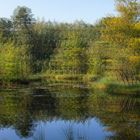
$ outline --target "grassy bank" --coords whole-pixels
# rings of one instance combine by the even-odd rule
[[[129,94],[138,95],[138,94],[140,91],[140,83],[127,84],[120,81],[116,81],[115,79],[108,77],[106,77],[102,78],[98,76],[79,74],[72,74],[74,75],[67,74],[59,75],[51,74],[47,75],[43,74],[38,74],[36,75],[32,75],[25,79],[14,79],[2,81],[1,79],[0,83],[1,87],[15,87],[18,85],[28,85],[26,86],[33,85],[44,85],[42,86],[51,85],[57,85],[61,84],[66,85],[70,85],[70,84],[75,86],[79,84],[87,86],[87,87],[102,91],[105,91],[110,94]]]
[[[42,74],[42,79],[45,83],[45,81],[49,81],[50,83],[63,84],[85,84],[87,87],[96,89],[97,90],[106,91],[108,93],[115,94],[138,95],[140,92],[140,82],[134,83],[125,83],[120,80],[121,81],[119,81],[112,77],[102,77],[95,75],[97,76],[90,75],[78,74],[74,75],[76,74],[71,75],[69,74],[59,75],[55,75],[51,74],[47,76],[43,76]]]

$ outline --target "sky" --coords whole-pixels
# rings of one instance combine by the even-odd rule
[[[101,18],[110,15],[114,15],[116,14],[115,7],[115,0],[0,0],[0,17],[4,17],[9,18],[13,14],[13,10],[18,6],[26,6],[30,8],[31,8],[32,12],[33,13],[35,18],[38,18],[43,19],[46,21],[66,22],[70,22],[69,23],[73,22],[77,20],[82,20],[87,23],[94,23],[100,19]]]

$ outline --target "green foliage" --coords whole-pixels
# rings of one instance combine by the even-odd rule
[[[83,21],[77,21],[73,24],[50,22],[35,20],[31,11],[28,7],[22,6],[23,7],[18,6],[14,11],[11,19],[0,18],[0,23],[0,79],[15,79],[31,77],[34,75],[50,76],[51,75],[63,75],[62,78],[66,75],[71,75],[75,77],[74,75],[83,75],[83,79],[91,79],[95,77],[99,77],[97,79],[109,76],[110,77],[126,84],[136,84],[139,80],[140,70],[140,19],[139,2],[136,0],[116,0],[116,8],[119,13],[118,16],[111,17],[107,17],[102,19],[94,25],[84,23]],[[90,78],[85,78],[85,75],[90,75]]]
[[[8,40],[10,40],[12,33],[10,31],[12,28],[12,22],[8,19],[4,18],[0,18],[0,37],[1,43],[4,43]]]
[[[12,18],[14,26],[19,29],[22,27],[25,27],[31,24],[32,24],[33,20],[33,16],[30,8],[23,6],[21,7],[19,6],[14,10]]]
[[[15,79],[23,79],[27,78],[30,72],[29,62],[29,58],[27,54],[26,50],[24,46],[22,47],[15,47],[14,43],[10,42],[6,42],[8,43],[2,44],[4,45],[0,47],[0,79],[5,80],[3,81],[7,81]]]
[[[60,47],[59,47],[56,49],[54,54],[51,59],[49,67],[50,71],[54,71],[56,73],[67,74],[71,73],[72,74],[78,74],[85,73],[86,75],[87,67],[87,60],[85,52],[85,50],[87,46],[85,41],[81,40],[82,37],[81,36],[79,33],[80,32],[72,31],[67,31],[67,34],[65,36],[66,39],[61,41]]]
[[[43,22],[38,21],[35,25],[34,23],[33,29],[34,43],[30,49],[30,53],[32,57],[33,67],[33,72],[38,72],[45,71],[47,69],[48,65],[48,63],[50,60],[51,55],[54,53],[54,49],[58,47],[59,45],[60,37],[60,33],[58,31],[59,27],[58,27],[52,23],[46,23],[42,21]]]

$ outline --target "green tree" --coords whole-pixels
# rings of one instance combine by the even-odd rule
[[[50,70],[55,72],[59,74],[79,74],[83,73],[85,74],[87,70],[87,59],[85,51],[87,46],[86,42],[85,42],[84,38],[82,38],[80,31],[83,31],[81,30],[73,30],[69,29],[65,34],[64,38],[61,43],[60,47],[59,47],[56,49],[54,54],[51,59],[50,64]]]
[[[8,19],[4,18],[0,18],[0,37],[1,43],[5,43],[7,40],[11,40],[10,39],[12,36],[11,37],[12,33],[12,28],[13,30],[12,26],[12,22]]]
[[[0,79],[4,80],[5,81],[10,81],[15,79],[15,80],[19,79],[23,79],[28,78],[28,77],[30,73],[29,58],[27,55],[25,47],[15,47],[14,43],[12,42],[8,42],[4,44],[2,44],[4,45],[0,47]]]

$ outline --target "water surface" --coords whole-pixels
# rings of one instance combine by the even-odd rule
[[[140,138],[140,101],[139,97],[119,95],[110,95],[106,93],[98,92],[91,89],[81,87],[57,86],[50,86],[52,87],[35,88],[31,87],[25,88],[20,88],[12,90],[1,90],[0,93],[0,140],[104,140],[108,139],[127,140],[136,140]]]

